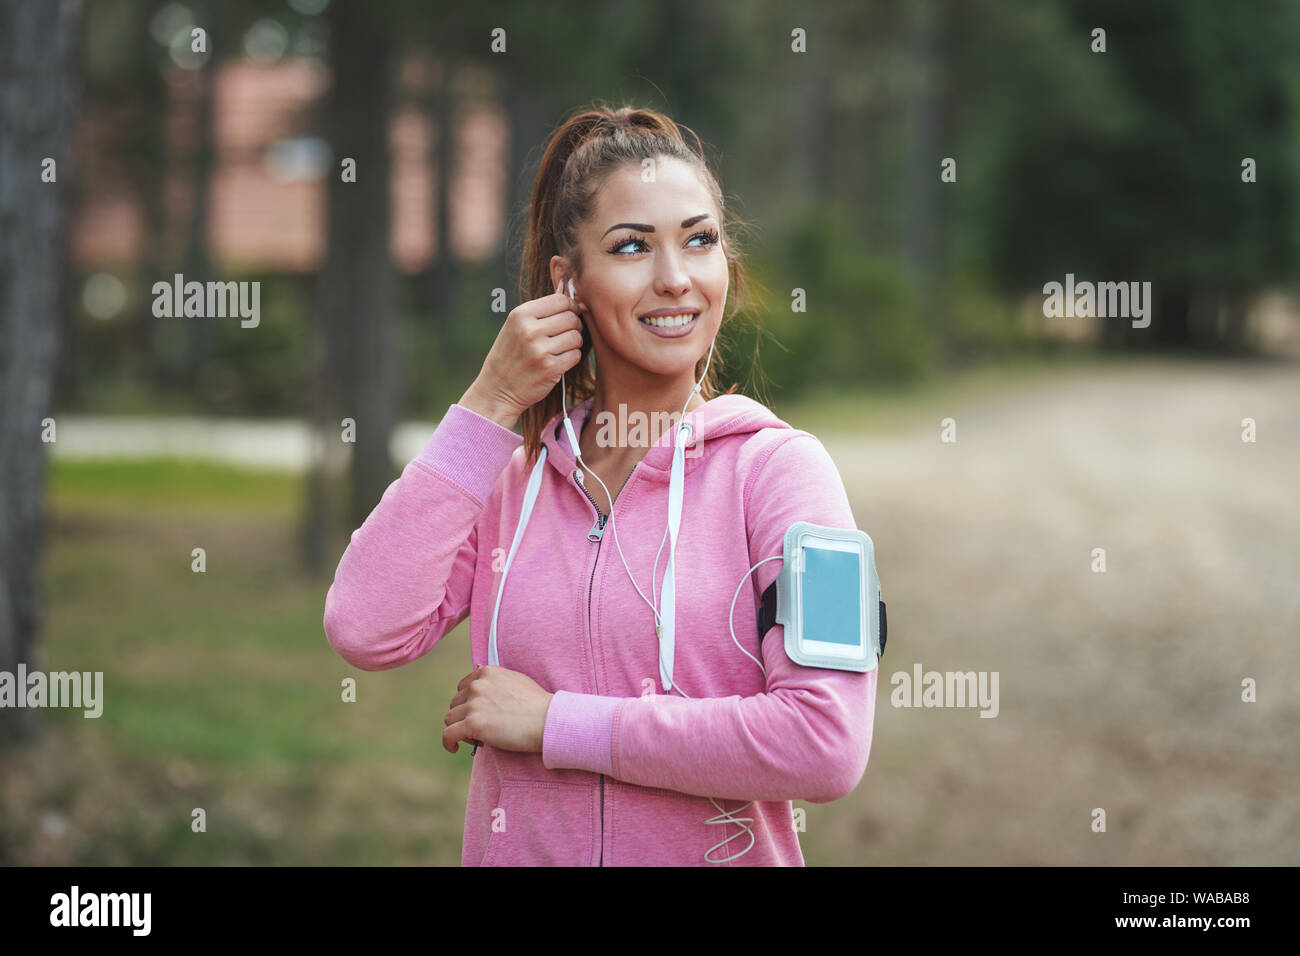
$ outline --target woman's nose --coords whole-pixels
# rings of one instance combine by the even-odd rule
[[[662,264],[656,276],[657,293],[681,295],[689,292],[691,285],[690,276],[679,260],[668,254],[661,260]]]

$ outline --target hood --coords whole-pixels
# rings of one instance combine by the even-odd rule
[[[693,440],[685,446],[684,473],[689,475],[709,453],[709,443],[735,435],[748,435],[765,428],[792,428],[764,405],[744,395],[734,393],[717,396],[686,415],[684,420],[693,427]],[[542,430],[542,442],[547,450],[547,462],[552,465],[566,478],[578,465],[563,424],[563,413],[557,413]],[[648,450],[639,466],[651,481],[669,482],[673,453],[673,431],[669,429],[664,431],[655,445]],[[583,423],[590,412],[594,398],[589,398],[569,412],[575,434],[580,435]]]

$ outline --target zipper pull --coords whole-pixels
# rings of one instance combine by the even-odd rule
[[[575,469],[572,474],[573,477],[586,496],[592,501],[593,508],[597,509],[597,518],[596,522],[587,534],[588,540],[592,542],[600,542],[603,536],[603,529],[605,522],[604,516],[600,515],[599,510],[595,505],[594,499],[590,499],[590,494],[586,491],[585,486],[584,477],[582,471]]]

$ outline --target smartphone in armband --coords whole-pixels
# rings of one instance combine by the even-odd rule
[[[785,648],[789,658],[800,665],[866,672],[875,668],[883,651],[884,605],[874,560],[874,546],[869,536],[860,530],[823,527],[807,522],[796,522],[787,530],[784,540],[782,571],[764,595],[764,613],[760,613],[760,637],[772,624],[779,623],[785,627]]]

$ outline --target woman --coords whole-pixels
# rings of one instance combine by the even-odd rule
[[[757,598],[777,575],[785,530],[795,521],[856,528],[841,478],[821,443],[734,390],[718,395],[709,367],[733,271],[744,278],[726,229],[722,193],[699,148],[689,146],[674,121],[650,110],[598,108],[574,114],[553,136],[538,171],[524,256],[525,302],[510,313],[478,376],[350,541],[326,600],[324,626],[333,648],[357,668],[378,670],[410,663],[469,615],[473,670],[459,684],[444,720],[443,745],[454,754],[463,740],[475,745],[464,833],[462,865],[803,865],[791,800],[826,803],[851,793],[866,768],[872,735],[877,670],[862,673],[800,666],[787,658],[780,624],[758,639]],[[667,528],[674,489],[681,517],[672,535]],[[748,577],[749,600],[735,600]]]

